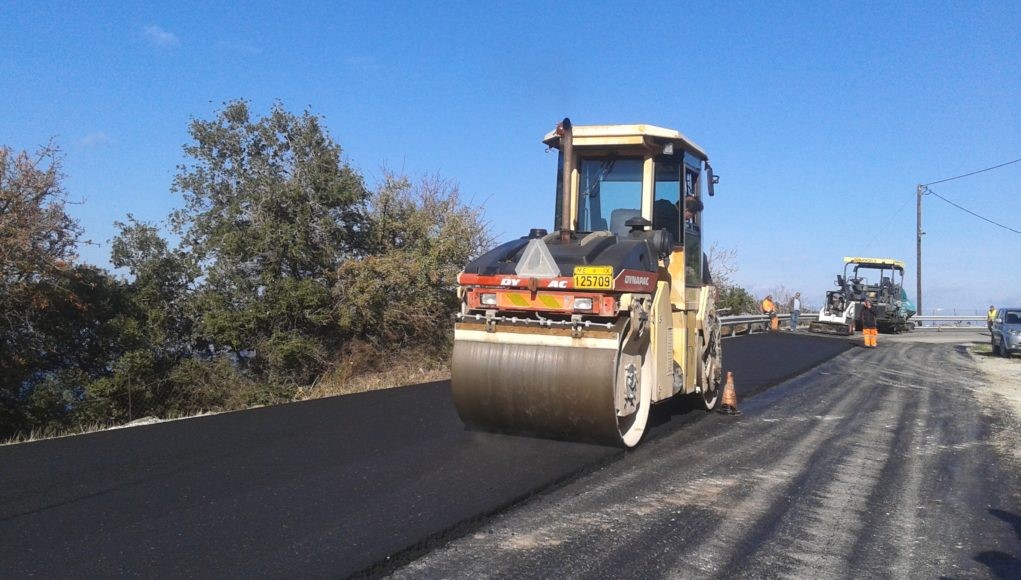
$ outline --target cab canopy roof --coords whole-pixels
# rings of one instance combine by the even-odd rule
[[[844,257],[843,260],[846,263],[851,263],[864,265],[885,266],[895,268],[902,271],[905,269],[905,265],[903,261],[894,259],[884,258],[854,257]]]
[[[573,147],[600,146],[633,146],[660,147],[668,143],[678,144],[704,162],[708,158],[704,150],[678,131],[647,124],[627,124],[623,125],[572,125]],[[552,148],[560,148],[560,137],[555,130],[548,133],[543,139],[543,143]]]

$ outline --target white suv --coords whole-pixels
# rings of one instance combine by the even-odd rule
[[[1013,352],[1021,352],[1021,307],[999,308],[991,329],[991,341],[993,353],[1009,358]]]

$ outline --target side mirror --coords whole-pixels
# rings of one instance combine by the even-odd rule
[[[713,169],[707,159],[705,163],[707,175],[708,193],[710,197],[715,196],[714,185],[719,182],[719,176],[715,176]]]

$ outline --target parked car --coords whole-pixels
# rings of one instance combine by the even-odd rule
[[[999,308],[991,329],[991,341],[993,353],[1009,358],[1012,353],[1021,353],[1021,307]]]

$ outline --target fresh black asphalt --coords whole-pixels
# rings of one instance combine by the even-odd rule
[[[260,576],[338,577],[378,573],[471,528],[491,514],[623,456],[622,450],[594,445],[465,431],[454,410],[447,381],[17,445],[0,447],[0,577],[188,576],[215,577]],[[807,370],[850,347],[847,340],[784,333],[727,339],[724,343],[724,369],[734,373],[739,400]],[[649,439],[659,438],[697,420],[726,421],[724,416],[697,411],[689,404],[672,403],[655,408]]]

